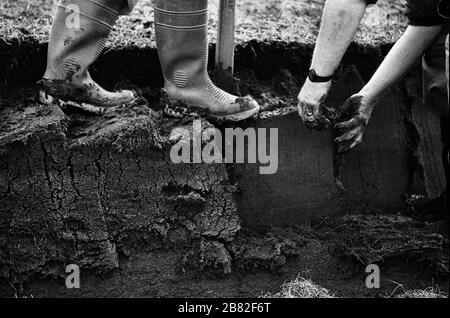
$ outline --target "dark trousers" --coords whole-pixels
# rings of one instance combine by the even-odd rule
[[[440,119],[441,133],[442,142],[443,146],[442,157],[445,173],[447,186],[448,188],[449,180],[449,164],[450,166],[449,159],[450,155],[449,140],[449,117],[441,117]]]
[[[448,24],[443,28],[441,33],[436,40],[425,53],[423,57],[423,78],[424,98],[425,104],[432,112],[440,117],[441,135],[443,148],[442,153],[442,158],[445,174],[447,188],[449,183],[449,109],[448,92],[447,61],[446,42],[448,39]],[[448,201],[447,189],[445,191],[445,199]]]

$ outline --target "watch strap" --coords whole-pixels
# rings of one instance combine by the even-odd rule
[[[311,82],[327,82],[331,80],[332,78],[332,76],[328,76],[324,77],[317,75],[315,70],[313,69],[311,69],[308,74],[308,77]]]

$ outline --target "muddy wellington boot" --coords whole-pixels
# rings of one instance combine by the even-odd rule
[[[113,107],[132,103],[136,98],[136,94],[128,89],[114,92],[107,91],[93,81],[89,73],[88,68],[98,57],[105,46],[106,40],[119,16],[119,14],[130,11],[127,1],[122,0],[61,0],[58,5],[52,28],[48,52],[47,68],[43,79],[38,82],[41,88],[41,102],[52,102],[55,98],[62,101],[73,103],[86,109],[100,107]]]
[[[164,91],[167,96],[166,111],[174,115],[179,114],[187,109],[219,121],[240,121],[253,116],[259,112],[259,104],[250,97],[237,97],[217,88],[209,77],[207,69],[208,59],[208,52],[207,29],[208,19],[207,0],[154,0],[156,35],[158,52],[165,82]]]

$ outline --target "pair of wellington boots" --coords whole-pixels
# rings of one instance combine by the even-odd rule
[[[249,97],[237,97],[222,90],[213,84],[207,72],[208,56],[207,26],[208,22],[207,0],[153,0],[154,5],[157,47],[165,83],[164,90],[170,101],[199,111],[214,119],[222,121],[240,121],[258,114],[259,107],[256,101]],[[39,82],[42,90],[41,94],[67,102],[82,103],[105,108],[131,104],[138,98],[134,91],[126,90],[111,92],[100,87],[89,75],[89,66],[98,58],[119,15],[129,13],[137,0],[61,0],[58,5],[52,28],[48,52],[47,68],[43,79]]]

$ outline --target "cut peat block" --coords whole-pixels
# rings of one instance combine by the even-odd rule
[[[445,186],[443,170],[440,155],[439,131],[436,119],[425,111],[418,95],[410,96],[405,85],[415,85],[420,87],[418,74],[413,72],[406,81],[390,89],[381,99],[366,130],[363,144],[353,151],[345,155],[336,154],[333,145],[333,133],[329,130],[320,132],[308,129],[299,119],[294,106],[288,106],[295,112],[284,116],[279,110],[262,112],[262,119],[247,122],[239,126],[243,129],[252,128],[278,129],[278,171],[272,175],[260,175],[260,165],[250,164],[236,164],[230,169],[233,183],[239,184],[239,192],[235,195],[240,216],[247,227],[262,228],[269,225],[284,226],[317,220],[319,218],[347,213],[398,212],[404,207],[405,195],[410,194],[439,195]],[[363,85],[360,74],[354,67],[350,67],[334,84],[328,100],[328,105],[334,105],[338,108],[351,95],[357,92]]]
[[[151,111],[126,109],[108,113],[101,118],[65,115],[57,106],[50,107],[29,103],[24,110],[2,112],[2,133],[0,137],[0,268],[1,274],[13,278],[15,274],[25,277],[36,271],[50,275],[55,268],[69,261],[98,272],[108,271],[118,267],[118,250],[126,254],[137,248],[151,249],[172,246],[187,247],[192,240],[201,239],[224,242],[231,241],[240,227],[238,218],[224,165],[176,165],[171,163],[169,153],[171,143],[162,122]],[[166,128],[170,131],[171,122]]]

